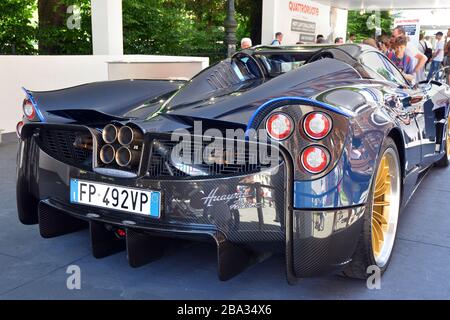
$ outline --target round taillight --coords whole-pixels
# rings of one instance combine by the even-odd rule
[[[270,115],[266,122],[266,129],[270,137],[276,140],[283,140],[289,137],[292,132],[294,127],[292,119],[288,115],[281,113],[277,113]]]
[[[35,109],[31,101],[27,99],[25,99],[23,105],[23,112],[27,119],[32,120],[35,118],[36,114]]]
[[[317,174],[325,170],[329,163],[330,158],[329,153],[326,149],[320,146],[309,146],[302,151],[301,158],[301,163],[304,168],[309,172],[313,174]]]
[[[21,132],[24,125],[24,123],[25,122],[21,121],[17,123],[16,128],[16,133],[19,139],[21,138]]]
[[[314,112],[307,115],[304,120],[303,125],[304,132],[312,139],[322,139],[328,135],[332,128],[332,122],[331,118],[327,115],[321,112]]]

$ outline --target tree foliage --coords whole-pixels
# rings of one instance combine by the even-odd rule
[[[222,55],[224,51],[223,41],[223,30],[222,26],[224,17],[222,1],[187,1],[165,0],[124,0],[123,5],[123,18],[124,52],[130,54],[201,55],[205,53],[212,55]]]
[[[213,62],[222,59],[225,55],[226,49],[224,43],[224,21],[226,17],[226,0],[122,0],[123,17],[124,54],[152,54],[175,55],[209,56]],[[18,54],[30,54],[37,53],[34,44],[38,42],[39,54],[92,54],[92,48],[90,0],[0,0],[0,40],[3,45],[0,54],[10,50],[13,43]],[[236,0],[236,19],[238,23],[237,34],[238,41],[243,37],[252,37],[254,44],[260,43],[261,33],[260,23],[262,11],[262,0]],[[81,22],[79,28],[69,28],[67,23],[74,15],[66,10],[70,5],[75,5],[79,11]],[[39,21],[38,25],[31,23],[33,13],[38,9]]]
[[[92,54],[91,33],[91,23],[90,0],[38,0],[39,25],[36,31],[36,37],[38,41],[40,54],[59,54],[63,55],[78,54]]]
[[[32,24],[32,18],[35,7],[35,0],[2,0],[0,3],[0,54],[27,54],[34,53],[35,50],[33,46],[34,34],[35,28]]]
[[[368,38],[375,38],[375,28],[368,28],[375,21],[373,18],[374,12],[367,12],[361,15],[360,11],[356,11],[350,10],[348,13],[347,32],[350,34],[354,33],[358,42]],[[389,11],[380,11],[380,26],[383,34],[390,34],[391,32],[393,22],[393,18]]]

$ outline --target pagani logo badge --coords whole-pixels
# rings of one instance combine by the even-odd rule
[[[219,189],[218,187],[210,191],[207,197],[200,198],[203,200],[206,207],[210,207],[214,205],[215,202],[224,202],[230,205],[230,209],[234,209],[255,208],[264,207],[263,203],[255,203],[247,201],[247,197],[248,198],[252,196],[246,195],[244,191],[240,191],[232,194],[216,195]]]

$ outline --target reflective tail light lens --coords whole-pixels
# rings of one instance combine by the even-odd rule
[[[272,139],[279,140],[284,140],[290,136],[294,128],[293,122],[291,118],[287,115],[282,113],[275,113],[270,116],[267,120],[266,125],[266,129],[269,135]]]
[[[16,133],[19,139],[21,138],[21,132],[24,125],[24,123],[25,122],[21,121],[17,123],[16,128]]]
[[[31,121],[35,119],[36,117],[36,111],[32,103],[29,99],[25,99],[23,103],[23,112],[26,118]]]
[[[316,140],[325,138],[328,135],[332,128],[332,122],[331,118],[327,115],[321,112],[312,112],[305,117],[303,125],[304,132],[311,138]]]
[[[325,170],[329,164],[330,158],[329,152],[323,147],[319,146],[309,146],[302,151],[301,158],[301,164],[308,172],[313,174],[317,174]]]

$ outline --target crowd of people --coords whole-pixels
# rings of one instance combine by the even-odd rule
[[[419,46],[414,45],[409,39],[403,27],[399,26],[394,29],[391,36],[382,35],[376,39],[366,39],[364,43],[374,46],[387,56],[404,74],[406,78],[414,82],[417,82],[425,80],[429,81],[433,79],[440,80],[441,75],[439,71],[443,68],[450,65],[450,28],[445,38],[442,32],[435,33],[435,42],[434,49],[430,41],[430,37],[426,37],[422,34],[420,38]],[[448,68],[445,69],[446,78],[445,80],[450,83]]]
[[[392,30],[391,36],[383,35],[376,38],[369,38],[362,41],[363,44],[369,45],[375,47],[388,57],[403,73],[406,78],[412,82],[419,82],[424,80],[431,81],[433,78],[438,81],[441,75],[440,71],[444,66],[446,80],[450,85],[450,27],[445,37],[441,31],[435,34],[435,42],[434,49],[429,36],[420,35],[420,41],[418,47],[410,41],[403,27],[399,26]],[[277,32],[274,39],[270,44],[279,46],[283,44],[283,33]],[[243,38],[241,41],[241,48],[246,49],[252,47],[252,42],[250,38]],[[322,34],[318,34],[315,39],[316,44],[324,44],[329,43]],[[352,33],[348,38],[347,43],[356,43],[356,35]],[[338,37],[334,39],[334,44],[344,44],[344,38]],[[296,43],[301,45],[301,42]]]

